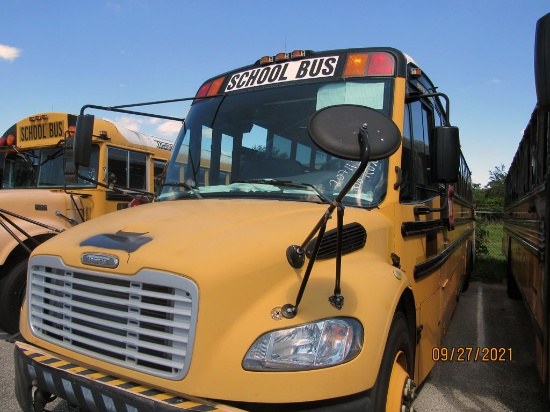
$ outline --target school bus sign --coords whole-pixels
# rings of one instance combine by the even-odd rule
[[[48,139],[63,139],[68,128],[67,120],[67,116],[60,116],[53,114],[55,115],[49,115],[33,116],[29,117],[28,122],[19,123],[18,136],[18,147],[25,147],[30,145],[35,146],[37,140]]]

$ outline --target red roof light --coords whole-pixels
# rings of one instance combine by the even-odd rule
[[[392,56],[386,53],[372,53],[370,56],[370,60],[368,66],[367,75],[394,75],[394,60]]]

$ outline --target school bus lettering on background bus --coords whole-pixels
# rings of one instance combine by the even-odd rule
[[[156,145],[157,143],[157,148],[163,150],[171,151],[173,148],[173,143],[169,143],[165,141],[155,140]]]
[[[250,70],[235,74],[231,77],[225,90],[229,92],[257,86],[279,83],[297,80],[302,80],[323,77],[329,77],[334,75],[338,58],[337,56],[290,62]]]
[[[22,126],[19,131],[19,139],[22,141],[28,141],[41,139],[56,138],[63,138],[64,136],[65,127],[63,121],[48,123],[26,126]]]
[[[29,253],[34,246],[77,224],[120,209],[149,202],[148,196],[135,196],[135,191],[146,191],[151,198],[174,143],[129,131],[106,120],[96,120],[94,124],[95,134],[105,131],[110,139],[95,139],[91,148],[91,166],[81,170],[82,174],[91,180],[78,179],[69,183],[64,172],[66,139],[72,135],[65,132],[75,128],[77,116],[66,113],[48,112],[24,118],[9,128],[0,140],[0,329],[11,334],[18,332],[20,307],[25,292],[26,266]],[[107,174],[113,175],[130,190],[126,193],[109,190],[94,183],[100,180],[104,181]]]

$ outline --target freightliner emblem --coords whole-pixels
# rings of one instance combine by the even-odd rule
[[[115,256],[103,254],[93,253],[87,253],[82,255],[81,260],[82,264],[88,265],[109,268],[116,268],[119,263],[119,259]]]

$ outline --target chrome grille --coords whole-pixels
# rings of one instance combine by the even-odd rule
[[[188,279],[172,274],[150,270],[143,270],[131,277],[107,275],[93,271],[75,270],[64,265],[60,258],[37,255],[29,264],[30,271],[28,295],[30,324],[34,334],[43,339],[73,351],[98,359],[142,372],[170,379],[182,379],[187,373],[192,351],[198,303],[198,290],[196,285]]]

